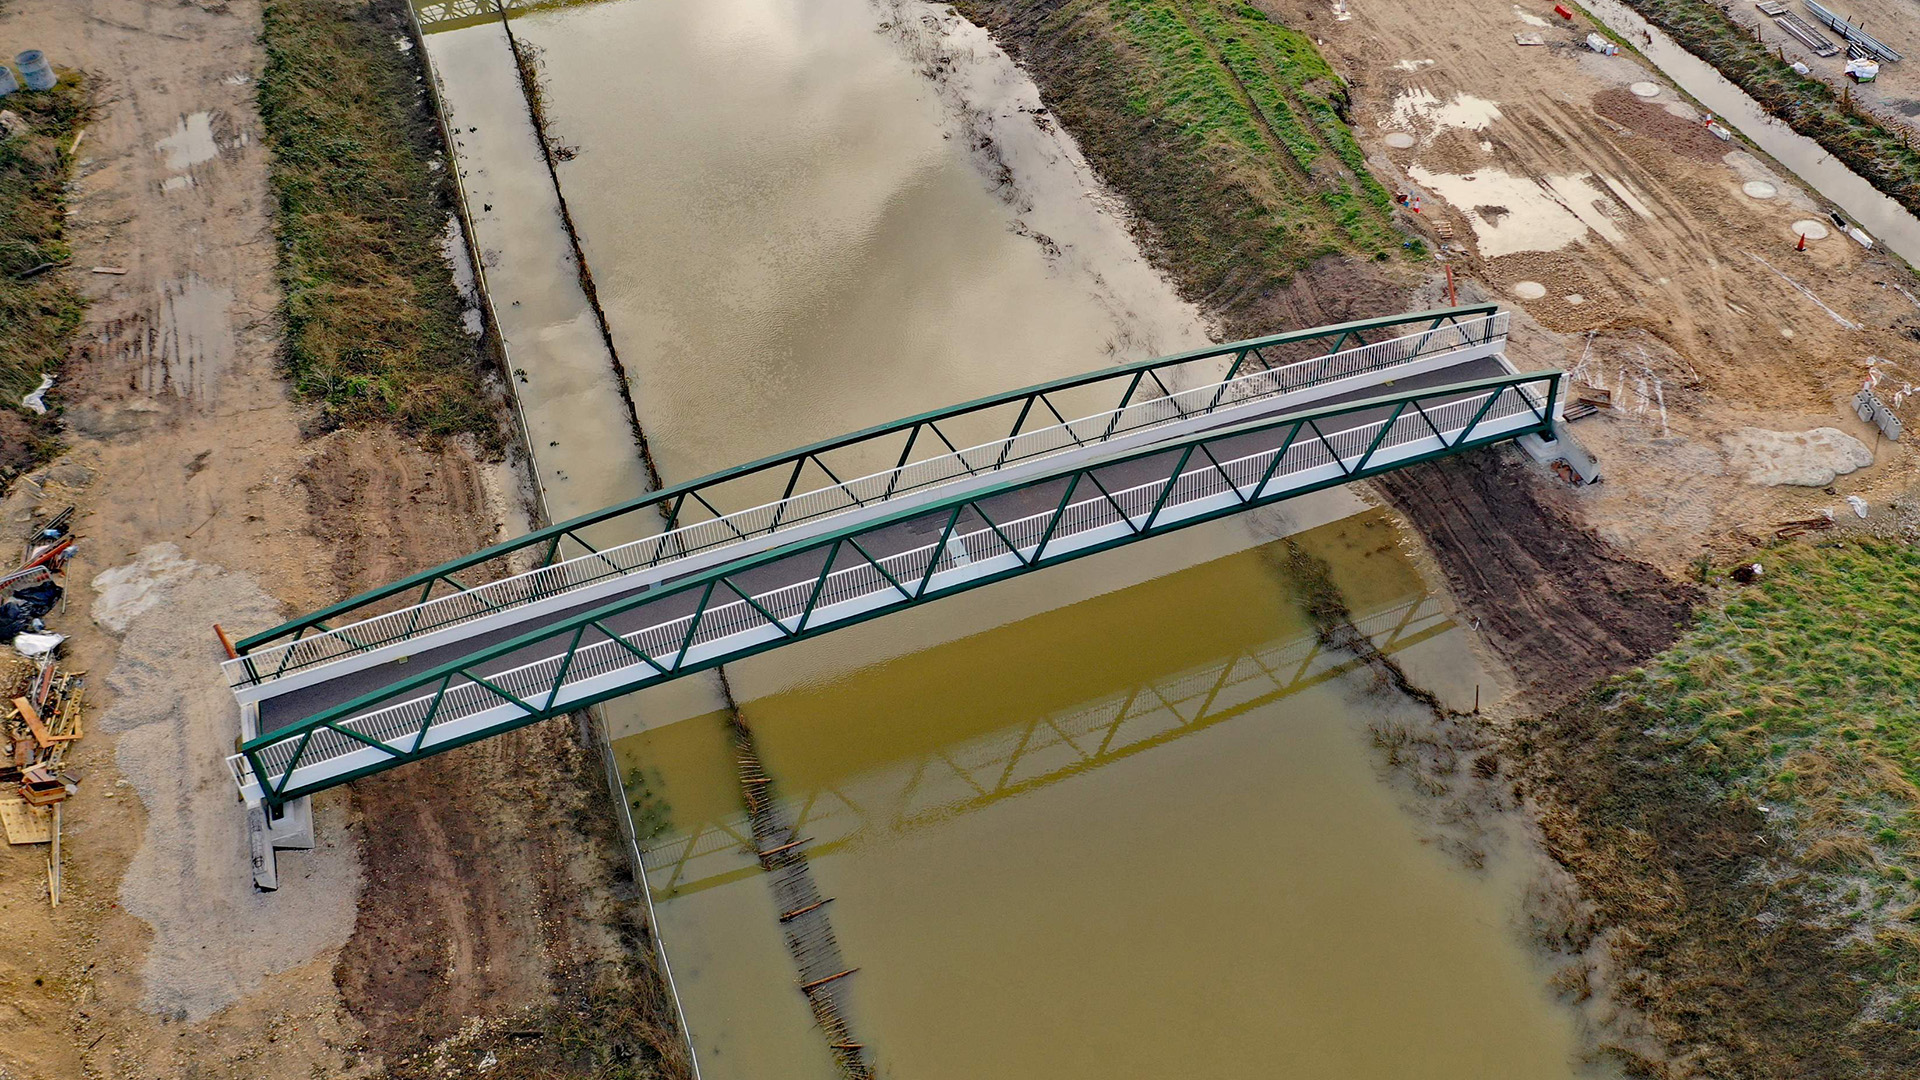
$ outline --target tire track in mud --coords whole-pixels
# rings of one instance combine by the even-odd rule
[[[1287,174],[1305,187],[1313,187],[1313,179],[1291,153],[1287,144],[1274,129],[1268,117],[1239,75],[1226,60],[1217,41],[1198,20],[1185,0],[1171,0],[1171,5],[1185,26],[1206,49],[1208,60],[1220,70],[1231,84],[1240,103],[1245,106],[1272,150],[1269,156]]]

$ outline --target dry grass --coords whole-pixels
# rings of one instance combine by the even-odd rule
[[[0,417],[0,484],[50,454],[55,446],[51,423],[21,408],[21,398],[39,385],[43,372],[53,372],[64,358],[84,315],[85,301],[60,267],[72,257],[64,236],[66,192],[72,168],[71,142],[94,114],[92,83],[78,73],[69,73],[51,91],[15,93],[0,103],[26,121],[29,131],[0,143],[0,410],[13,414]]]
[[[297,391],[322,403],[329,418],[338,423],[392,422],[409,431],[436,437],[471,431],[490,444],[499,439],[496,414],[483,387],[483,354],[461,325],[461,306],[442,247],[453,202],[444,158],[417,57],[393,44],[408,35],[405,8],[395,0],[268,0],[262,12],[267,59],[258,98],[273,158],[271,181],[277,208],[288,366]]]

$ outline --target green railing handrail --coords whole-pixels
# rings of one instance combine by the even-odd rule
[[[1192,451],[1206,444],[1290,426],[1295,429],[1275,459],[1275,466],[1302,431],[1310,427],[1324,441],[1316,420],[1391,407],[1382,432],[1423,399],[1468,396],[1483,390],[1495,390],[1453,444],[1371,469],[1366,466],[1381,440],[1377,438],[1351,470],[1341,461],[1342,475],[1261,498],[1265,480],[1241,504],[1155,526],[1158,508],[1143,527],[1126,537],[1056,555],[1047,565],[1088,555],[1118,544],[1423,461],[1532,433],[1550,433],[1564,372],[1555,370],[1493,377],[1319,408],[1217,429],[1106,461],[997,485],[937,505],[912,508],[692,574],[668,587],[629,597],[526,633],[341,703],[309,718],[248,740],[239,748],[268,800],[281,801],[383,769],[631,692],[631,685],[558,706],[535,706],[500,689],[472,669],[545,641],[572,637],[556,686],[564,685],[566,669],[589,628],[615,638],[603,625],[606,620],[692,591],[704,592],[696,611],[704,611],[723,582],[751,604],[752,600],[727,581],[759,567],[822,548],[832,548],[821,578],[852,537],[950,509],[946,531],[935,546],[943,545],[966,509],[971,508],[992,527],[993,519],[976,504],[1013,491],[1039,486],[1186,448],[1170,476],[1177,481]],[[443,697],[457,678],[476,683],[525,710],[525,715],[466,737],[424,746],[434,715],[430,710],[411,751],[401,751],[342,726],[374,705],[436,686]],[[288,792],[288,785],[314,732],[324,728],[392,755],[372,765]],[[804,615],[795,630],[774,641],[706,660],[687,662],[685,646],[667,664],[642,656],[660,674],[675,678],[900,609],[901,605],[888,605],[861,616],[810,629]],[[1536,415],[1533,424],[1475,441],[1470,437],[1502,389],[1513,388]],[[928,577],[904,607],[988,584],[1033,568],[1042,561],[1038,550],[1031,562],[935,591],[927,589],[938,554],[929,563]],[[302,739],[273,788],[257,752],[295,737]],[[1547,400],[1536,405],[1522,387],[1547,381]],[[1066,506],[1073,484],[1055,514]]]
[[[1429,310],[1292,331],[1143,360],[1016,389],[870,427],[693,479],[534,531],[349,598],[273,628],[241,639],[234,648],[241,654],[282,638],[303,636],[308,630],[328,630],[327,623],[350,611],[417,589],[423,603],[438,583],[463,591],[469,589],[454,576],[475,565],[544,544],[549,547],[540,565],[552,562],[563,539],[572,539],[590,552],[594,549],[576,534],[581,530],[623,516],[673,503],[677,506],[702,491],[755,473],[801,465],[818,455],[861,442],[905,432],[919,426],[1099,382],[1140,376],[1167,367],[1239,353],[1234,370],[1255,350],[1333,338],[1328,354],[1338,353],[1353,338],[1366,345],[1363,333],[1427,321],[1433,330],[1448,322],[1497,314],[1499,305],[1488,303]]]

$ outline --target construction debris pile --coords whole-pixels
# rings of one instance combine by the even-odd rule
[[[82,705],[85,673],[64,669],[57,656],[64,636],[49,631],[45,620],[64,599],[64,589],[58,580],[72,555],[76,539],[68,528],[74,511],[69,508],[49,522],[35,527],[19,568],[0,576],[0,643],[0,719],[8,751],[0,766],[0,820],[10,844],[48,844],[48,885],[50,901],[57,906],[60,898],[59,840],[61,803],[77,791],[77,782],[61,769],[70,745],[82,738]]]

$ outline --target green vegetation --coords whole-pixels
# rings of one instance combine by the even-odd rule
[[[1706,572],[1713,596],[1674,647],[1558,714],[1529,722],[1517,754],[1570,813],[1545,814],[1549,846],[1576,874],[1602,925],[1616,928],[1623,970],[1642,970],[1623,986],[1631,1002],[1668,1027],[1670,1037],[1706,1044],[1707,1075],[1861,1077],[1905,1075],[1920,1051],[1920,744],[1920,611],[1920,551],[1906,543],[1851,539],[1758,552],[1764,574],[1745,587]]]
[[[15,415],[0,421],[0,482],[52,450],[52,433],[44,422],[22,419],[21,399],[61,362],[83,317],[85,301],[69,276],[59,270],[71,257],[63,232],[66,213],[66,190],[73,162],[73,142],[93,115],[92,89],[80,75],[68,72],[51,91],[19,92],[0,100],[0,106],[18,115],[27,127],[22,133],[0,140],[0,329],[0,402]]]
[[[444,154],[416,56],[393,45],[409,34],[401,0],[268,0],[262,12],[267,63],[260,82],[259,104],[272,154],[271,184],[276,202],[288,366],[297,392],[323,402],[330,419],[343,423],[389,422],[431,437],[471,431],[492,442],[498,426],[481,381],[482,352],[461,325],[461,305],[441,247],[453,202],[448,169],[432,167]]]
[[[1389,224],[1389,196],[1365,170],[1362,154],[1336,108],[1344,108],[1344,89],[1306,37],[1277,23],[1249,4],[1191,0],[1110,0],[1108,10],[1124,40],[1149,61],[1129,88],[1128,106],[1142,116],[1163,114],[1182,124],[1182,133],[1227,161],[1265,175],[1262,193],[1270,204],[1271,251],[1296,265],[1345,249],[1380,254],[1398,244]]]
[[[1333,254],[1385,260],[1406,250],[1393,224],[1389,195],[1369,174],[1345,116],[1348,92],[1309,40],[1243,0],[961,0],[962,13],[993,30],[1035,77],[1049,106],[1077,140],[1103,178],[1127,198],[1151,236],[1157,258],[1189,295],[1223,316],[1229,333],[1265,331],[1275,315],[1272,294],[1303,268]],[[1340,282],[1328,290],[1363,308],[1365,282]]]
[[[1677,646],[1621,685],[1635,706],[1663,713],[1660,734],[1700,754],[1715,780],[1769,808],[1796,835],[1798,852],[1814,873],[1813,886],[1839,913],[1874,926],[1906,921],[1920,902],[1920,714],[1920,613],[1912,605],[1920,590],[1920,551],[1904,544],[1861,541],[1769,552],[1761,579],[1702,610],[1697,625]],[[1920,1007],[1920,980],[1906,988],[1914,1006]]]
[[[1640,14],[1666,31],[1690,52],[1708,62],[1772,113],[1786,121],[1793,130],[1810,138],[1912,212],[1920,214],[1920,154],[1909,144],[1908,136],[1885,127],[1874,118],[1857,112],[1822,80],[1800,75],[1710,0],[1627,0]]]

